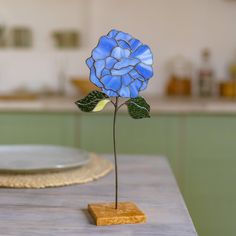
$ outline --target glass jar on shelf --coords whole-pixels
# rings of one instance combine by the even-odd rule
[[[174,57],[168,62],[167,66],[169,77],[167,84],[166,90],[166,94],[169,96],[190,96],[192,92],[192,82],[191,84],[192,78],[192,63],[182,55],[178,55]]]

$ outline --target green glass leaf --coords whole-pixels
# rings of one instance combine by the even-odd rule
[[[135,119],[149,118],[150,116],[150,107],[148,103],[147,103],[143,97],[138,97],[130,99],[126,102],[127,108],[128,106],[128,111],[130,116]]]
[[[93,112],[95,112],[103,110],[106,105],[106,104],[110,102],[110,99],[104,99],[99,102],[97,104],[93,110]]]
[[[86,112],[90,112],[94,110],[94,109],[100,101],[110,98],[107,95],[99,91],[91,91],[87,96],[82,99],[75,102],[75,103],[81,111]]]

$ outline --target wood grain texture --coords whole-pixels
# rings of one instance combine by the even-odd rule
[[[120,187],[119,191],[120,201],[133,201],[144,211],[148,219],[146,224],[130,225],[103,226],[98,227],[93,224],[86,208],[88,203],[110,202],[114,200],[114,176],[111,174],[97,181],[82,185],[77,185],[57,188],[39,189],[0,189],[0,235],[8,236],[19,235],[30,236],[47,235],[58,236],[62,235],[71,236],[82,236],[86,235],[93,236],[103,235],[108,236],[112,235],[133,236],[195,236],[197,235],[184,202],[168,164],[165,158],[154,156],[118,156],[120,179]],[[106,157],[112,159],[111,155]]]

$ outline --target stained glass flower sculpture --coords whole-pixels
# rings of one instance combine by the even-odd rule
[[[150,48],[128,34],[117,30],[111,30],[106,37],[105,35],[101,37],[97,46],[92,52],[92,56],[86,60],[87,64],[90,69],[90,79],[92,83],[101,88],[104,93],[110,97],[117,97],[134,98],[138,96],[139,92],[146,88],[149,80],[153,75],[152,62],[153,64],[152,54]]]
[[[100,91],[92,91],[84,98],[76,102],[76,104],[83,112],[100,111],[110,102],[114,105],[113,130],[113,141],[115,164],[115,207],[118,208],[118,178],[117,165],[116,142],[116,118],[118,110],[124,105],[126,105],[131,118],[138,119],[150,117],[150,107],[143,97],[139,96],[139,92],[147,88],[149,80],[153,75],[153,70],[152,66],[153,62],[153,57],[150,49],[147,45],[143,44],[137,39],[133,38],[130,34],[115,30],[111,30],[106,36],[102,36],[99,41],[97,46],[93,49],[90,57],[86,61],[86,62],[90,70],[90,81],[100,88]],[[126,98],[124,102],[120,103],[119,98]]]

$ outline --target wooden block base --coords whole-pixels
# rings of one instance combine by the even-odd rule
[[[88,210],[94,221],[97,226],[104,226],[120,224],[130,224],[145,223],[146,221],[146,216],[134,203],[130,202],[119,202],[118,205],[118,209],[115,209],[115,203],[107,203],[89,204],[88,206]]]

